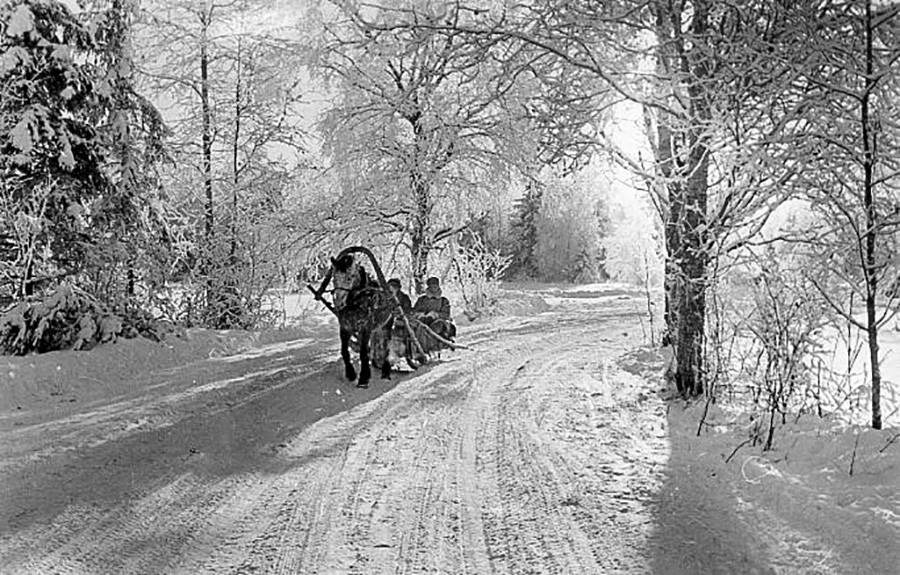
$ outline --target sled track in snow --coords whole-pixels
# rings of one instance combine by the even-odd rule
[[[457,353],[444,362],[406,377],[391,391],[280,437],[267,437],[267,419],[289,421],[292,407],[286,401],[293,383],[284,380],[270,393],[264,385],[246,385],[251,400],[228,395],[233,407],[204,415],[210,419],[195,429],[209,430],[208,443],[173,456],[163,429],[148,434],[147,466],[162,465],[166,469],[133,489],[120,489],[119,497],[83,497],[74,485],[71,504],[48,519],[0,529],[0,564],[4,572],[123,573],[594,573],[649,571],[650,495],[659,483],[657,464],[665,461],[664,405],[647,384],[613,367],[614,358],[639,342],[637,335],[623,336],[636,322],[632,316],[600,311],[547,314],[511,329],[474,333],[478,351]],[[304,377],[332,377],[338,371],[336,358],[318,373]],[[242,433],[263,435],[262,440],[238,439]],[[363,393],[342,382],[345,394]],[[114,455],[117,438],[106,447]]]

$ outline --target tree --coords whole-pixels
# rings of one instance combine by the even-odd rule
[[[159,157],[162,127],[157,111],[136,93],[130,79],[127,49],[129,9],[123,2],[115,2],[97,14],[75,15],[59,2],[22,2],[0,12],[3,92],[0,101],[0,134],[4,134],[0,159],[2,209],[5,214],[0,235],[14,238],[14,257],[4,262],[4,273],[18,298],[36,294],[37,288],[67,277],[84,283],[93,280],[92,289],[99,296],[112,297],[111,283],[123,266],[128,249],[116,249],[116,244],[135,244],[152,219],[146,188],[152,177],[152,165]]]
[[[668,263],[665,270],[668,306],[667,321],[679,358],[676,382],[684,395],[697,395],[703,392],[706,300],[713,260],[736,229],[761,226],[783,180],[790,177],[788,166],[778,175],[778,163],[770,161],[791,128],[792,102],[776,102],[794,76],[771,69],[771,47],[785,51],[788,44],[777,39],[784,29],[772,24],[779,20],[779,10],[764,3],[734,6],[703,0],[684,2],[565,2],[557,0],[538,0],[495,9],[471,6],[467,9],[478,16],[467,22],[415,22],[412,28],[464,32],[476,41],[496,41],[547,57],[568,72],[567,90],[545,93],[549,109],[561,102],[581,99],[596,103],[596,86],[603,87],[606,94],[646,106],[654,153],[649,169],[639,160],[622,158],[647,177],[656,196],[664,223]],[[603,143],[603,133],[587,137],[577,131],[549,129],[546,133],[556,148],[595,149]],[[743,112],[733,105],[749,95],[753,114],[766,120],[757,127],[737,120]],[[718,164],[715,158],[730,147],[742,161]],[[767,85],[756,82],[760,71],[777,80]]]
[[[546,281],[589,282],[598,279],[604,250],[603,237],[605,230],[601,229],[605,209],[591,171],[585,170],[575,174],[565,175],[547,173],[540,179],[543,190],[541,211],[536,223],[537,239],[535,255],[539,277]]]
[[[97,127],[109,150],[106,167],[116,188],[113,200],[103,204],[98,220],[104,221],[109,240],[101,252],[115,253],[113,262],[98,262],[94,282],[108,296],[124,291],[131,301],[138,297],[136,286],[140,282],[152,299],[150,286],[159,282],[159,251],[168,249],[168,240],[165,231],[165,217],[160,208],[158,165],[167,157],[163,142],[167,132],[159,111],[138,91],[134,60],[133,29],[139,10],[139,2],[135,0],[93,0],[84,4],[85,16],[96,31],[98,50],[104,61],[103,75],[99,89],[111,91],[113,104],[109,114]],[[116,217],[116,213],[126,214],[128,218]]]
[[[126,335],[156,331],[136,293],[137,280],[153,272],[147,267],[148,240],[158,224],[153,194],[155,164],[161,154],[160,141],[163,130],[158,111],[137,93],[132,82],[129,39],[133,5],[115,0],[75,14],[60,2],[30,1],[0,7],[0,215],[0,237],[6,238],[0,266],[0,297],[19,301],[0,315],[0,349],[5,353],[24,353],[72,347],[78,349]]]
[[[872,427],[879,430],[882,425],[880,403],[881,381],[879,331],[893,315],[897,296],[898,248],[900,163],[897,158],[900,133],[898,100],[900,80],[896,70],[900,52],[900,6],[896,5],[875,9],[871,0],[843,5],[809,5],[803,15],[815,14],[816,26],[805,26],[806,42],[813,48],[805,74],[809,87],[811,105],[808,112],[808,143],[804,148],[806,164],[802,179],[812,207],[827,225],[806,231],[805,238],[812,251],[817,252],[841,288],[835,293],[820,279],[817,283],[823,296],[840,315],[867,335],[870,362]],[[866,321],[859,321],[842,301],[848,292],[865,302]]]
[[[529,181],[526,187],[524,196],[515,202],[513,218],[511,222],[510,245],[511,262],[507,272],[510,277],[520,276],[524,278],[533,279],[538,278],[538,267],[536,253],[538,242],[538,223],[541,212],[543,189],[540,183],[533,181]]]
[[[610,235],[611,227],[607,203],[601,199],[597,199],[588,218],[592,225],[587,229],[590,235],[582,244],[577,256],[573,272],[572,281],[579,282],[590,282],[609,279],[610,275],[606,265],[607,260],[606,239]]]
[[[479,214],[490,191],[504,185],[511,170],[532,171],[534,164],[566,150],[541,142],[552,129],[587,133],[600,112],[591,96],[552,100],[539,96],[548,91],[564,93],[570,89],[565,68],[548,64],[549,59],[494,40],[479,41],[457,29],[478,14],[457,3],[435,1],[361,10],[341,4],[338,20],[328,24],[319,62],[340,99],[323,124],[329,153],[345,175],[346,204],[353,205],[373,234],[387,236],[407,245],[417,290],[422,290],[431,251],[464,229]],[[570,108],[581,108],[580,123],[568,122]]]
[[[273,225],[270,221],[284,205],[285,195],[305,166],[303,139],[299,56],[291,50],[288,39],[258,31],[250,23],[262,4],[241,0],[151,3],[146,6],[140,39],[148,56],[142,61],[141,72],[150,92],[161,102],[167,102],[167,117],[173,132],[169,146],[177,165],[164,174],[167,191],[182,211],[187,251],[183,257],[188,278],[200,279],[199,316],[190,320],[216,327],[248,327],[257,321],[262,298],[273,282],[281,280],[284,250],[274,247],[290,243],[291,225]],[[202,197],[195,196],[195,189],[202,189]],[[295,213],[283,214],[288,222]]]

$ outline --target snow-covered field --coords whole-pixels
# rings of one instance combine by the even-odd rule
[[[283,297],[284,328],[259,334],[195,330],[161,344],[134,339],[95,349],[0,360],[0,573],[424,573],[900,573],[900,431],[895,411],[882,432],[845,424],[843,418],[793,417],[776,432],[775,450],[764,452],[746,443],[749,421],[725,405],[688,404],[672,398],[662,379],[663,357],[649,346],[645,293],[623,285],[564,286],[515,285],[505,291],[498,316],[460,325],[461,341],[473,349],[445,354],[442,362],[359,390],[340,378],[335,322],[304,293]],[[899,350],[887,357],[886,372],[900,374],[900,334],[890,333],[884,343]]]

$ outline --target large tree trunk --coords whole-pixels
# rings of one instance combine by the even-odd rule
[[[414,201],[414,211],[410,241],[412,271],[415,290],[418,295],[424,292],[426,279],[428,272],[428,260],[434,241],[430,231],[432,205],[430,195],[430,187],[431,183],[426,173],[424,160],[426,154],[427,144],[424,140],[423,127],[421,123],[421,114],[418,110],[405,117],[411,125],[414,136],[413,158],[410,177],[410,184],[412,188]]]
[[[429,232],[428,225],[430,213],[427,183],[419,176],[413,176],[413,184],[416,201],[416,210],[411,233],[410,244],[412,271],[415,291],[418,295],[424,292],[426,279],[428,272],[428,260],[432,246],[432,239]]]
[[[706,221],[708,158],[705,146],[696,144],[691,154],[693,170],[685,192],[678,262],[680,272],[676,281],[676,306],[677,310],[676,351],[677,367],[675,379],[678,390],[685,396],[699,396],[704,390],[704,348],[708,259],[705,226]]]
[[[675,381],[679,393],[686,396],[699,396],[704,390],[704,348],[707,280],[708,270],[707,236],[707,206],[709,161],[708,132],[710,113],[707,97],[709,70],[700,46],[707,32],[708,0],[695,0],[691,6],[690,38],[686,41],[681,7],[661,0],[654,4],[657,40],[657,69],[662,77],[677,81],[688,94],[688,106],[680,119],[665,111],[660,111],[657,127],[657,165],[666,185],[668,198],[664,227],[667,252],[665,275],[666,316],[667,334],[675,348],[676,364]],[[668,94],[661,94],[673,106],[675,98]]]

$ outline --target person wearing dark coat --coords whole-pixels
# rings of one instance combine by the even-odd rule
[[[409,314],[412,310],[412,303],[410,298],[406,293],[402,291],[402,282],[397,278],[392,278],[387,281],[388,287],[393,295],[396,296],[404,313]]]
[[[447,298],[443,297],[439,278],[431,277],[427,279],[425,293],[419,297],[412,311],[419,320],[426,324],[436,333],[445,338],[455,337],[456,331],[451,321],[451,304]]]
[[[389,350],[389,358],[392,363],[397,363],[401,357],[405,356],[409,357],[413,352],[406,327],[399,313],[395,313],[388,326],[387,330],[390,335]],[[388,290],[397,298],[403,314],[410,316],[412,312],[412,303],[410,298],[402,289],[402,282],[397,278],[392,278],[387,281]]]

